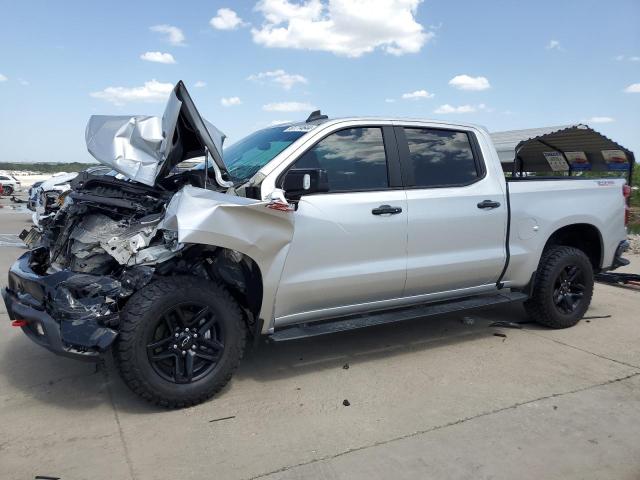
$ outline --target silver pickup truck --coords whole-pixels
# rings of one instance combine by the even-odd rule
[[[596,167],[615,157],[633,163],[632,153],[585,127],[563,130],[553,146],[547,137],[497,151],[488,131],[472,125],[416,120],[369,118],[330,119],[316,111],[305,121],[262,129],[222,150],[224,135],[200,116],[182,82],[173,90],[163,117],[92,117],[85,132],[89,152],[119,175],[79,174],[59,201],[62,207],[36,230],[22,235],[31,247],[11,268],[3,295],[11,321],[35,342],[58,354],[94,361],[110,349],[124,381],[144,399],[172,408],[200,403],[223,388],[240,362],[246,343],[264,336],[281,341],[520,300],[534,320],[553,329],[576,325],[590,305],[595,272],[613,269],[625,262],[625,179],[591,178],[572,173],[571,155],[558,145],[584,140],[583,156]],[[558,171],[566,161],[564,175],[548,179],[530,175],[528,165],[541,159]],[[507,179],[502,165],[512,165],[513,175]]]

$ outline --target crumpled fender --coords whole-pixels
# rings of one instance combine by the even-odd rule
[[[212,245],[236,250],[248,256],[256,262],[260,269],[263,279],[263,297],[260,316],[265,322],[264,332],[272,326],[276,292],[294,230],[294,219],[293,212],[275,208],[272,202],[255,200],[189,186],[185,186],[171,200],[167,207],[165,217],[158,227],[167,230],[178,231],[178,242]]]

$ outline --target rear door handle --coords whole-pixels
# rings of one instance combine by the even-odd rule
[[[402,208],[400,207],[393,207],[389,205],[382,205],[378,207],[373,209],[372,209],[371,213],[374,215],[392,214],[398,214],[402,212]]]
[[[478,203],[477,206],[480,209],[489,209],[498,208],[500,205],[500,203],[495,201],[488,200],[484,200],[484,201]]]

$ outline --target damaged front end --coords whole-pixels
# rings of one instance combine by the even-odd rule
[[[172,92],[164,117],[92,117],[87,128],[87,144],[90,151],[101,162],[118,171],[118,176],[81,172],[71,182],[71,187],[62,200],[60,208],[36,229],[22,236],[31,250],[19,258],[10,269],[7,288],[2,292],[11,321],[37,343],[61,355],[93,360],[109,348],[117,336],[121,311],[128,298],[158,276],[189,274],[213,279],[211,265],[219,264],[217,247],[178,243],[178,231],[160,227],[168,205],[175,193],[188,186],[209,191],[226,191],[231,184],[226,178],[220,152],[223,135],[200,117],[181,81]],[[180,162],[198,156],[210,156],[214,163],[208,170],[174,172],[174,167]]]
[[[3,294],[10,318],[33,340],[58,354],[93,359],[110,347],[117,335],[121,308],[129,297],[152,280],[159,265],[169,269],[168,262],[183,253],[184,245],[177,242],[177,233],[158,230],[166,203],[172,196],[171,192],[160,191],[113,178],[81,174],[73,184],[63,206],[38,234],[29,234],[26,240],[31,242],[31,250],[18,259],[9,271],[8,284]],[[127,183],[117,187],[116,182]]]

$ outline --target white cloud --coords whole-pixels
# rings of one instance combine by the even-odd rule
[[[395,99],[391,98],[386,98],[385,101],[387,103],[395,103]]]
[[[624,92],[629,93],[640,93],[640,83],[635,83],[628,86],[624,89]]]
[[[24,79],[20,78],[18,80],[20,84],[20,85],[25,86],[29,86],[30,84],[30,82]]]
[[[388,53],[395,55],[418,52],[435,34],[431,32],[425,32],[424,28],[414,17],[422,0],[325,0],[307,0],[302,3],[294,3],[287,0],[260,0],[255,9],[263,14],[265,21],[261,27],[252,29],[252,35],[255,43],[268,47],[314,50],[325,51],[349,57],[358,57],[379,48]]]
[[[235,106],[242,104],[242,102],[240,98],[236,96],[232,96],[234,97],[225,97],[221,98],[220,102],[222,106],[226,107],[230,107]]]
[[[253,81],[271,81],[281,86],[287,90],[291,89],[296,83],[307,84],[308,80],[304,76],[297,74],[290,74],[279,68],[278,70],[262,72],[251,75],[246,79]]]
[[[458,106],[453,106],[449,104],[445,104],[438,107],[434,112],[436,114],[451,114],[472,113],[476,112],[480,110],[483,111],[492,112],[494,109],[488,109],[485,104],[471,105],[467,104]]]
[[[402,94],[402,99],[414,100],[425,99],[429,99],[434,97],[434,94],[429,92],[425,90],[418,90],[411,92]]]
[[[171,44],[177,46],[185,46],[185,36],[181,29],[177,27],[165,24],[161,25],[157,25],[150,27],[151,31],[167,35],[166,36],[166,41]]]
[[[0,82],[4,82],[8,80],[8,77],[4,76],[6,75],[0,74]]]
[[[549,50],[552,50],[565,51],[558,40],[555,40],[551,39],[545,48]]]
[[[291,123],[291,120],[273,120],[267,125],[271,126],[275,126],[283,124]]]
[[[201,88],[206,86],[207,84],[206,82],[199,80],[195,82],[194,85],[195,88]]]
[[[617,61],[619,61],[640,62],[640,56],[631,56],[621,55],[617,55],[617,56],[613,58]]]
[[[157,51],[149,51],[139,55],[141,59],[146,61],[167,64],[175,64],[176,62],[172,54],[168,53],[164,53]]]
[[[245,24],[235,11],[228,8],[222,8],[217,11],[217,15],[210,20],[210,25],[214,28],[220,30],[233,30]]]
[[[117,105],[123,105],[128,102],[165,102],[173,87],[173,83],[163,83],[153,80],[145,82],[143,86],[130,88],[126,87],[108,87],[101,91],[89,93],[91,97],[102,99]]]
[[[461,90],[476,91],[480,91],[488,89],[491,87],[489,82],[487,78],[483,76],[474,77],[464,74],[453,77],[449,82],[448,82],[450,86]]]
[[[589,123],[610,123],[615,121],[615,119],[611,117],[605,116],[595,116],[590,118],[586,121]]]
[[[315,110],[316,107],[308,103],[298,102],[276,102],[263,105],[263,110],[268,111],[290,112],[309,111]]]

